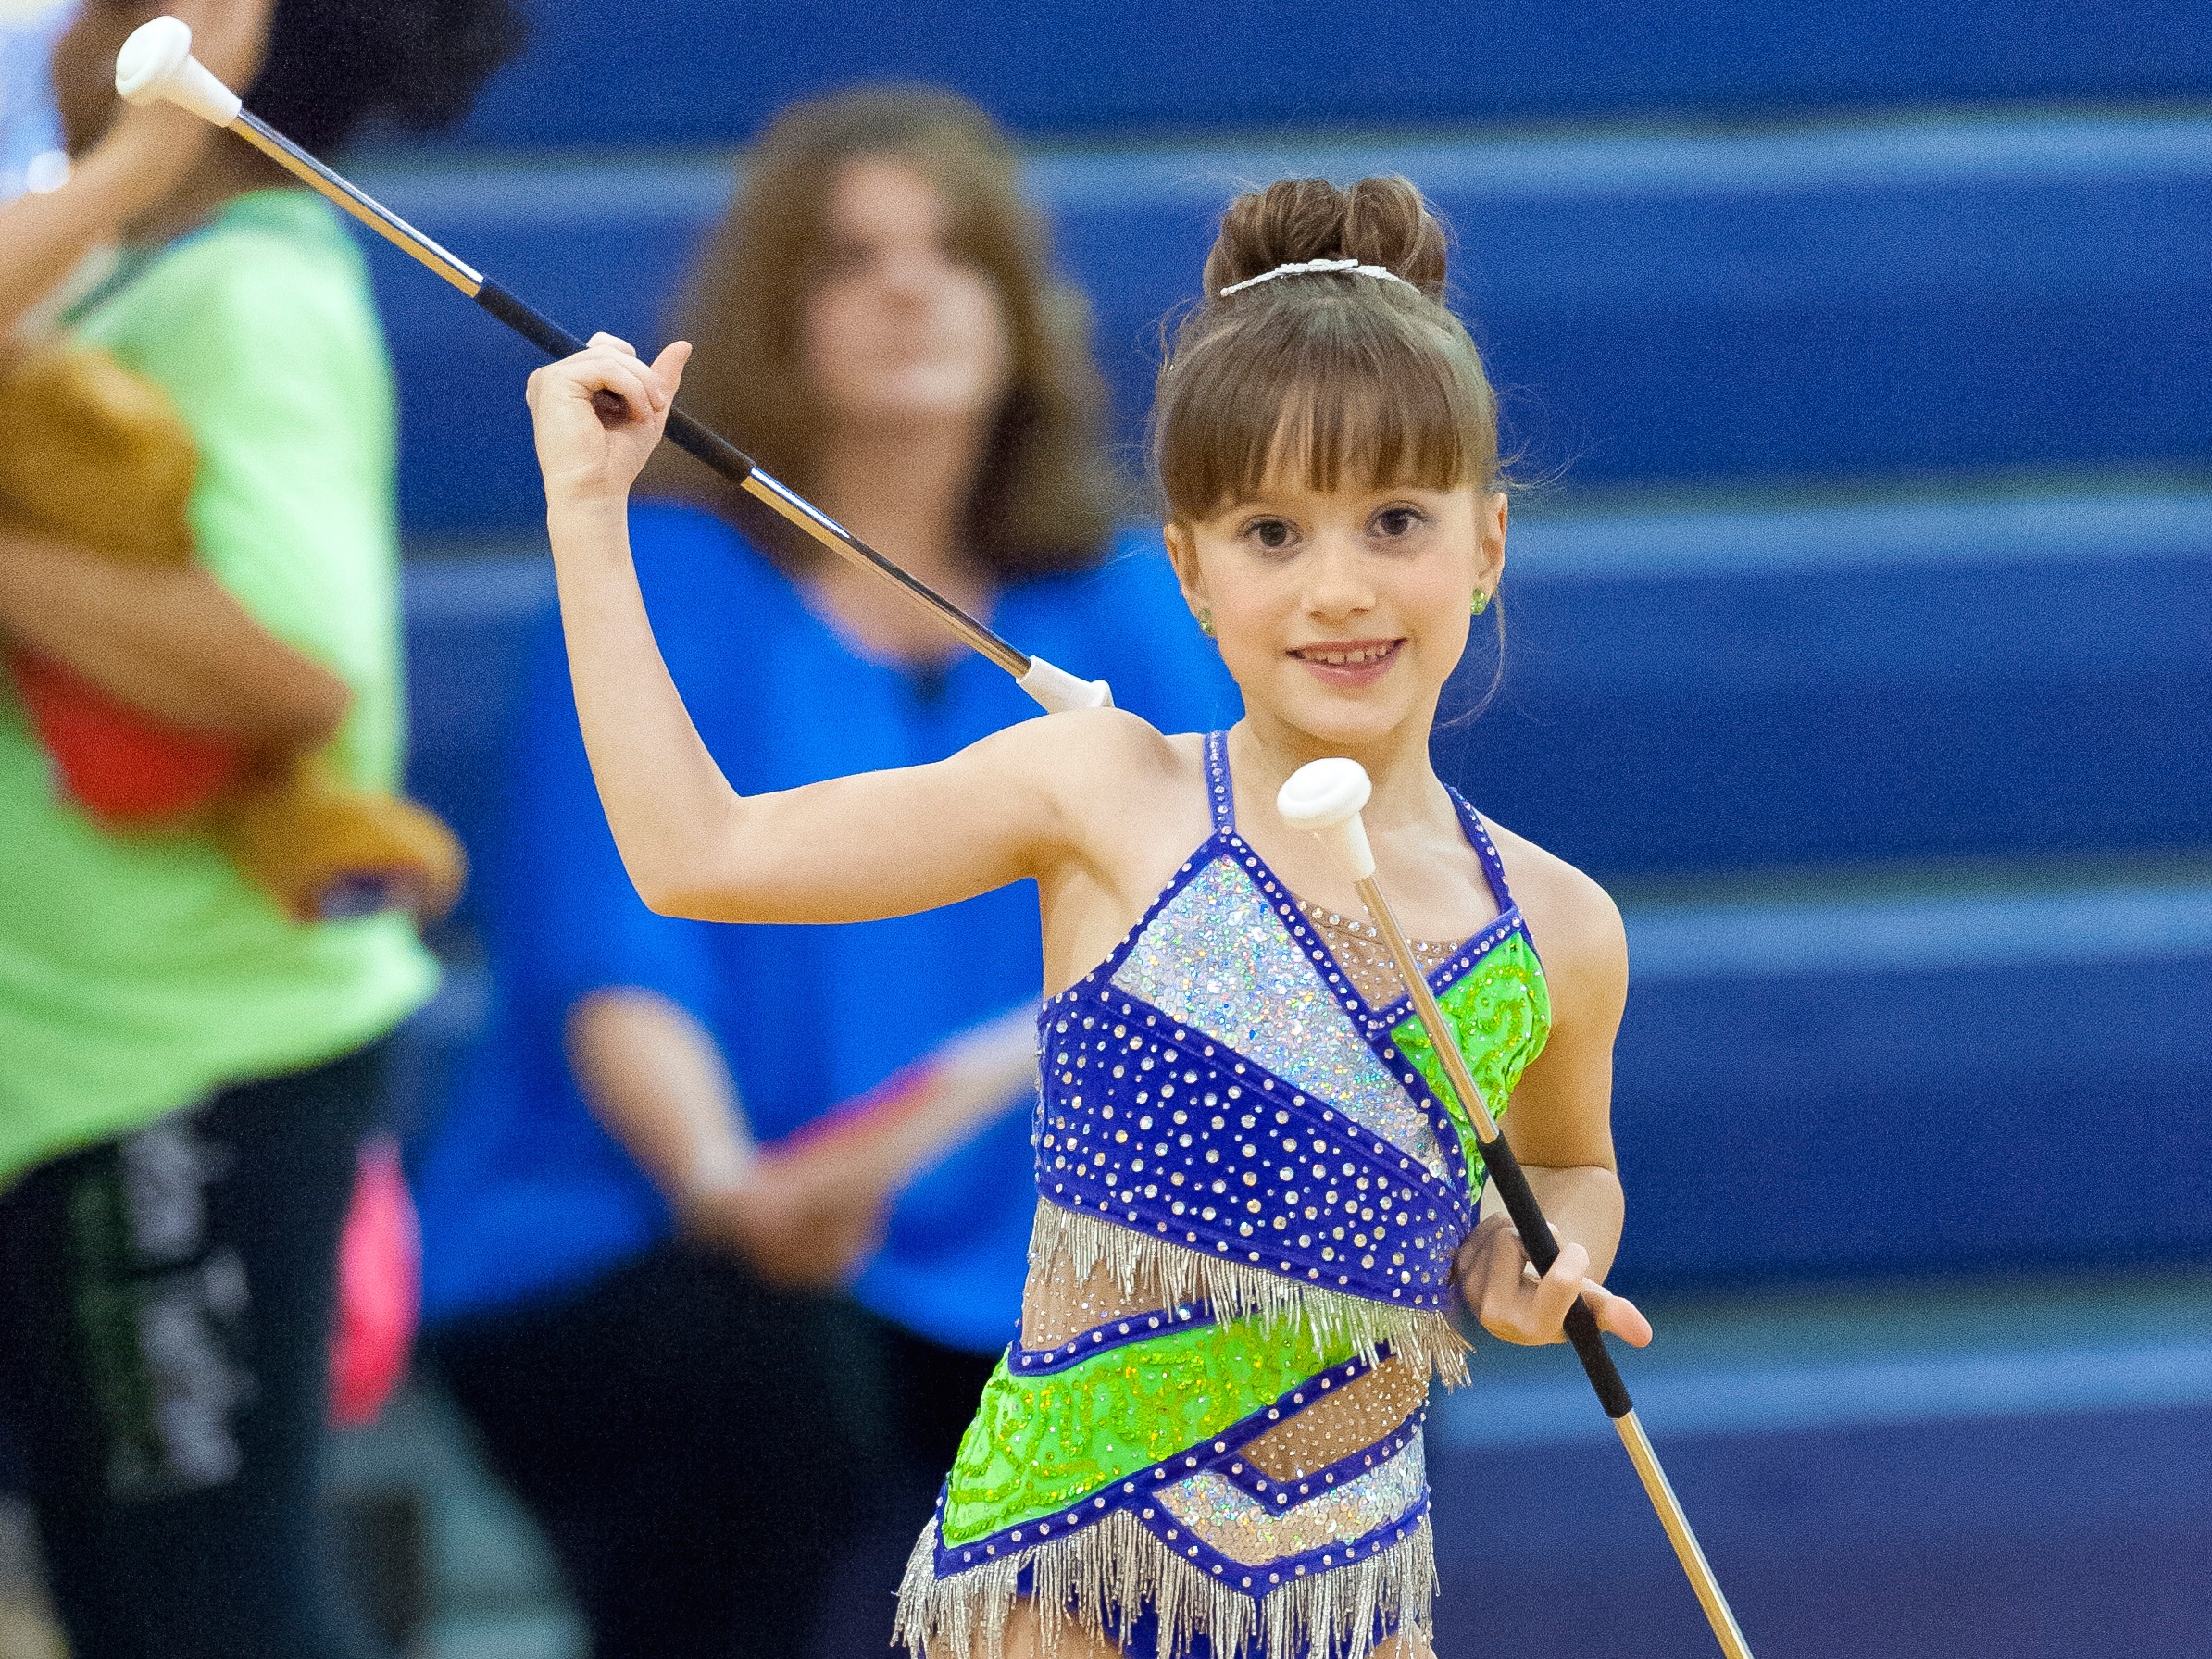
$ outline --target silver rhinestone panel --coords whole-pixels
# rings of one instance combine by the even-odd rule
[[[1160,1503],[1198,1540],[1239,1564],[1258,1566],[1350,1541],[1395,1522],[1418,1504],[1425,1494],[1425,1447],[1419,1430],[1415,1430],[1401,1450],[1356,1477],[1309,1496],[1301,1488],[1278,1490],[1269,1503],[1243,1490],[1221,1474],[1205,1472],[1175,1484],[1160,1494]]]
[[[1113,984],[1150,1002],[1176,1019],[1207,1033],[1418,1159],[1441,1178],[1446,1171],[1428,1116],[1394,1081],[1362,1040],[1322,977],[1333,973],[1312,929],[1286,892],[1264,892],[1244,866],[1253,855],[1216,858],[1158,913],[1115,975]]]

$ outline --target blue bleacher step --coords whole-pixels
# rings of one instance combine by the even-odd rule
[[[2212,849],[2212,495],[2113,493],[1525,518],[1509,534],[1506,678],[1480,719],[1463,717],[1491,677],[1485,629],[1443,705],[1437,763],[1485,812],[1610,881],[1902,859],[2060,859]],[[551,569],[542,556],[413,562],[407,573],[414,787],[477,845],[495,812],[504,735],[524,640],[552,605]]]
[[[956,15],[931,9],[881,14],[856,30],[844,13],[809,6],[732,10],[717,0],[666,0],[647,9],[596,0],[539,10],[529,53],[494,82],[468,131],[481,143],[508,145],[716,143],[750,131],[787,101],[833,86],[888,80],[955,86],[1028,134],[1120,138],[1166,131],[1264,131],[1333,123],[1435,124],[1972,101],[2200,97],[2212,79],[2212,54],[2200,12],[2182,0],[2019,0],[2002,7],[1938,7],[1885,0],[1815,8],[1689,0],[1661,7],[1608,0],[1565,6],[1531,0],[1496,0],[1475,18],[1449,0],[1406,0],[1384,15],[1356,19],[1322,0],[1278,0],[1262,13],[1133,0],[1107,8],[1073,0],[1008,0]],[[578,120],[577,88],[594,89],[593,119]]]
[[[1496,667],[1485,628],[1446,697],[1434,749],[1440,769],[1491,815],[1609,881],[1904,860],[2060,860],[2212,849],[2212,494],[2108,493],[1526,517],[1508,535],[1506,679],[1481,717],[1467,719]]]
[[[2212,1163],[2212,1118],[2202,1110],[2212,1060],[2212,870],[2195,884],[1627,908],[1631,991],[1616,1053],[1613,1129],[1633,1223],[1614,1282],[1637,1294],[1995,1270],[2017,1272],[2212,1260],[2212,1210],[2203,1201]],[[461,965],[409,1030],[407,1077],[420,1084],[402,1107],[416,1129],[432,1121],[456,1054],[480,1030],[491,993],[480,969]],[[2145,1375],[2186,1379],[2212,1353],[2144,1351]],[[1987,1368],[1968,1364],[1944,1388],[1987,1389]],[[1817,1398],[1815,1382],[1788,1371],[1766,1379]],[[2056,1360],[2043,1373],[2052,1391],[2081,1383]],[[1893,1398],[1893,1384],[1869,1373],[1870,1398]],[[1543,1399],[1514,1407],[1546,1421]]]
[[[1646,1306],[1657,1334],[1647,1350],[1615,1349],[1645,1427],[1669,1443],[1690,1438],[1955,1422],[2079,1412],[2212,1407],[2212,1273],[2181,1271],[2041,1279],[1939,1279],[1891,1286],[1846,1286],[1654,1301]],[[1614,1434],[1571,1355],[1563,1349],[1520,1349],[1476,1331],[1471,1384],[1432,1401],[1431,1442],[1442,1452],[1610,1441]]]
[[[1969,891],[1626,906],[1631,987],[1615,1055],[1614,1139],[1633,1218],[1615,1279],[1637,1292],[1995,1270],[2028,1271],[2212,1261],[2212,1117],[2203,1110],[2212,1063],[2212,869],[2187,878],[2053,887],[2045,867],[2008,892],[1980,869]]]
[[[1189,299],[1220,207],[1232,191],[1283,173],[1406,172],[1429,191],[1457,228],[1455,287],[1502,388],[1511,443],[1532,473],[1559,473],[1574,487],[1917,476],[2006,468],[2203,467],[2212,444],[2212,270],[2199,256],[2212,218],[2212,117],[2128,113],[1933,118],[1720,131],[1306,140],[1036,155],[1026,168],[1068,274],[1090,296],[1120,439],[1134,443],[1149,402],[1161,316]],[[726,161],[692,155],[660,158],[393,158],[358,175],[388,205],[581,334],[604,327],[644,344],[660,338],[687,259],[731,188]],[[394,251],[370,239],[376,282],[401,373],[404,514],[417,534],[475,534],[528,530],[542,514],[521,390],[533,353]]]
[[[409,731],[408,787],[451,825],[478,862],[487,855],[507,783],[507,756],[530,643],[556,605],[552,564],[542,551],[519,551],[469,558],[411,560],[404,569]],[[456,921],[464,926],[475,920],[480,894],[466,891]]]
[[[2212,1511],[2212,1277],[2169,1274],[2011,1284],[1951,1280],[1875,1291],[1773,1293],[1653,1304],[1658,1338],[1648,1351],[1620,1351],[1622,1367],[1659,1455],[1755,1652],[1812,1659],[1941,1653],[1956,1659],[2162,1659],[2197,1652],[2212,1616],[2212,1582],[2198,1567]],[[1614,1653],[1647,1659],[1710,1659],[1714,1642],[1620,1448],[1568,1353],[1478,1341],[1472,1386],[1432,1401],[1429,1456],[1438,1553],[1437,1651],[1567,1659]]]

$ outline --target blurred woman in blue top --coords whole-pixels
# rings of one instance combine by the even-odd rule
[[[523,705],[506,849],[483,873],[500,1010],[419,1177],[432,1347],[500,1470],[541,1516],[594,1628],[598,1656],[800,1651],[860,1510],[917,1471],[883,1536],[910,1537],[1019,1313],[1030,1226],[1031,1035],[965,1050],[1004,1054],[1006,1111],[906,1183],[844,1139],[785,1156],[755,1154],[1028,1003],[1041,954],[1034,898],[1010,889],[944,910],[846,928],[717,928],[647,913],[621,868],[588,774],[555,628],[548,627]],[[787,112],[750,158],[744,188],[700,261],[682,329],[698,347],[685,402],[843,523],[1026,648],[1114,686],[1118,701],[1169,729],[1207,729],[1234,716],[1234,690],[1185,610],[1155,535],[1111,536],[1115,493],[1081,304],[1047,278],[1042,234],[1017,194],[1012,156],[983,116],[957,99],[912,92],[844,94]],[[642,582],[664,650],[700,730],[740,791],[774,791],[854,770],[931,762],[1036,710],[1001,671],[959,648],[886,584],[766,528],[722,482],[672,450],[631,530]]]

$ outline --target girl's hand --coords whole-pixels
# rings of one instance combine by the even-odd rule
[[[1652,1327],[1633,1304],[1585,1277],[1590,1260],[1582,1245],[1562,1239],[1552,1270],[1539,1279],[1518,1233],[1505,1216],[1485,1218],[1462,1246],[1455,1262],[1455,1279],[1464,1302],[1491,1334],[1518,1344],[1533,1345],[1563,1341],[1563,1320],[1578,1294],[1590,1305],[1600,1328],[1638,1348],[1652,1341]]]
[[[534,371],[526,390],[549,507],[621,501],[660,438],[692,347],[686,342],[673,343],[650,366],[640,360],[628,342],[599,332],[582,352]]]

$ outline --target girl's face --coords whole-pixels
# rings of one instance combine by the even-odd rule
[[[1189,604],[1209,615],[1225,663],[1243,690],[1251,717],[1278,723],[1322,753],[1357,753],[1418,728],[1423,743],[1443,687],[1467,646],[1473,594],[1494,592],[1503,565],[1506,497],[1474,488],[1348,487],[1323,493],[1294,477],[1271,480],[1258,495],[1194,523],[1168,525],[1168,541]]]
[[[1011,371],[1012,344],[1001,298],[994,280],[953,246],[945,205],[936,185],[909,165],[892,157],[863,157],[848,163],[839,176],[827,216],[822,270],[805,304],[804,342],[811,386],[832,427],[856,431],[991,419],[1006,392]]]

